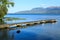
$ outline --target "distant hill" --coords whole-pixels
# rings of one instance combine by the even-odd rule
[[[27,14],[32,13],[37,13],[44,14],[44,13],[48,14],[46,13],[51,14],[59,14],[60,12],[60,7],[49,7],[45,8],[37,7],[39,8],[34,8],[30,10],[23,11],[15,12],[18,13],[29,13]]]

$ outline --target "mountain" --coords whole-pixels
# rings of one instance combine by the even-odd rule
[[[44,13],[48,14],[46,13],[51,14],[59,14],[60,12],[60,7],[49,7],[45,8],[37,7],[38,8],[34,8],[30,10],[22,11],[16,13],[38,13],[43,14],[41,13],[45,14]]]

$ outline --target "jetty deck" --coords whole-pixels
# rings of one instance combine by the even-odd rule
[[[52,20],[40,20],[36,21],[24,22],[17,23],[11,24],[4,24],[0,25],[0,28],[10,28],[10,26],[22,27],[23,25],[27,26],[28,25],[33,25],[46,23],[55,23],[57,21],[54,19],[50,19]]]

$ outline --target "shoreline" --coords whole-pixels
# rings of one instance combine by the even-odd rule
[[[12,28],[10,26],[20,27],[25,26],[30,26],[40,24],[51,23],[53,23],[58,22],[54,19],[50,19],[52,20],[40,20],[36,21],[24,22],[11,24],[4,24],[0,25],[0,29],[3,28]]]

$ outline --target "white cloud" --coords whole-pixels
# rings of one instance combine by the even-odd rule
[[[45,8],[49,6],[46,4],[40,4],[40,7],[44,7]]]

